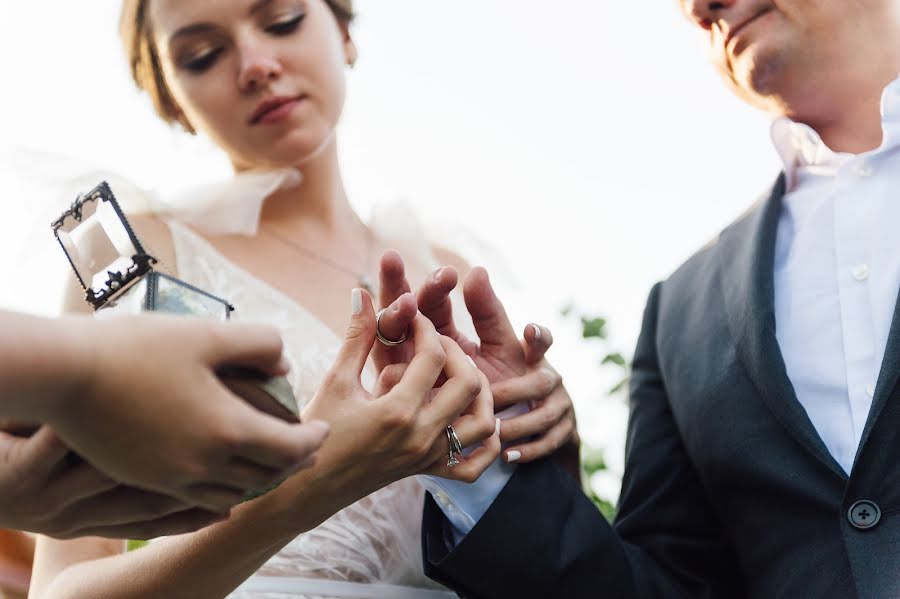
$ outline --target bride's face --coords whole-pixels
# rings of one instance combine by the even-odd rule
[[[152,0],[149,16],[164,79],[185,120],[226,151],[237,168],[299,166],[332,142],[345,99],[345,66],[355,60],[355,49],[345,24],[340,23],[323,0]]]

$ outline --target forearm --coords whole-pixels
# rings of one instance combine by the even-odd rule
[[[624,544],[599,512],[583,494],[574,480],[547,460],[521,465],[507,486],[475,528],[452,549],[445,543],[446,522],[434,502],[427,500],[423,530],[425,537],[425,569],[429,576],[466,595],[483,599],[514,597],[525,599],[552,597],[593,598],[601,594],[618,597],[641,597],[635,591],[628,557]]]
[[[34,599],[126,599],[152,597],[182,598],[186,599],[224,597],[236,588],[297,535],[311,529],[356,499],[359,492],[346,490],[353,486],[345,476],[329,476],[333,469],[324,464],[297,474],[269,494],[235,508],[228,521],[191,534],[161,539],[136,551],[73,564],[57,572],[36,571]],[[43,555],[38,550],[39,565]]]
[[[46,584],[39,580],[37,588],[29,597],[39,599],[62,598],[71,599],[116,599],[158,597],[181,598],[210,597],[224,597],[257,569],[282,546],[264,530],[264,521],[242,522],[245,510],[237,509],[230,521],[195,533],[162,539],[135,551],[79,563],[68,567]]]
[[[54,320],[9,312],[0,311],[0,417],[29,422],[46,422],[54,416],[62,397],[70,393],[86,376],[85,368],[90,362],[90,352],[80,346],[87,346],[88,338],[82,331],[87,323],[84,318],[74,317]]]

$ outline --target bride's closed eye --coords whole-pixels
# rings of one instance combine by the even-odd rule
[[[296,13],[279,19],[265,27],[265,31],[277,36],[285,36],[294,33],[300,26],[306,15],[305,13]]]
[[[185,51],[178,60],[178,65],[192,74],[201,74],[212,68],[225,49],[224,46],[206,45],[195,50]],[[275,19],[263,27],[264,32],[274,36],[289,36],[298,30],[306,16],[305,12],[299,13],[292,13]]]
[[[197,74],[202,73],[210,69],[214,65],[224,48],[220,46],[214,46],[201,49],[201,50],[188,54],[184,57],[179,59],[178,64],[189,72]]]

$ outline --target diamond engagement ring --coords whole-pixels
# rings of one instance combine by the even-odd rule
[[[452,425],[448,425],[446,431],[449,447],[449,456],[447,466],[452,468],[454,466],[460,463],[455,454],[462,452],[462,445]]]
[[[380,309],[376,316],[376,337],[381,343],[387,346],[396,346],[401,344],[407,340],[409,331],[404,331],[400,339],[392,340],[385,337],[380,330],[380,321],[387,308]]]

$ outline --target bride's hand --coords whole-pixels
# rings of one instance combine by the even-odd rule
[[[332,433],[318,454],[320,466],[327,465],[330,474],[342,478],[348,487],[366,493],[412,474],[425,473],[468,482],[477,479],[499,454],[500,444],[496,430],[490,386],[454,341],[438,334],[431,322],[419,314],[410,322],[410,360],[404,368],[385,374],[395,379],[386,382],[383,376],[379,386],[384,392],[375,397],[363,388],[359,377],[375,342],[375,315],[370,296],[360,290],[353,290],[353,317],[340,353],[314,398],[303,411],[303,419],[314,418],[329,423]],[[449,447],[446,428],[452,424],[464,447],[480,446],[454,467],[447,467]]]
[[[516,336],[503,307],[493,290],[484,268],[474,268],[464,282],[464,297],[481,343],[470,340],[461,333],[454,322],[449,294],[457,286],[458,276],[453,266],[437,269],[414,296],[410,291],[402,260],[396,252],[386,252],[381,265],[381,304],[388,307],[382,318],[380,330],[387,338],[400,338],[417,308],[432,321],[439,332],[454,339],[486,374],[492,386],[496,412],[521,404],[527,411],[503,420],[501,427],[501,440],[505,443],[521,442],[506,448],[503,453],[505,461],[525,463],[552,455],[577,478],[580,472],[579,459],[580,443],[573,404],[560,376],[543,357],[553,342],[549,329],[535,325],[527,326],[521,342]],[[383,369],[392,368],[391,364],[402,363],[408,350],[404,345],[393,347],[382,346],[375,351],[376,364]]]

